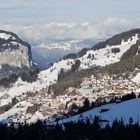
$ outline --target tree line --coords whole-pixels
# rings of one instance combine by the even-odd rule
[[[119,120],[116,119],[112,124],[106,123],[105,127],[102,127],[102,120],[97,116],[95,116],[91,122],[91,120],[87,118],[86,120],[79,119],[79,121],[75,122],[70,122],[62,124],[57,123],[56,125],[47,125],[45,121],[37,121],[36,123],[32,124],[13,124],[9,125],[0,123],[0,139],[3,140],[133,140],[139,140],[140,138],[140,127],[138,123],[134,123],[134,119],[130,118],[128,124],[124,124],[124,120],[123,119]]]
[[[8,65],[2,65],[2,68],[0,70],[0,86],[6,87],[10,87],[17,81],[19,77],[24,81],[26,81],[31,83],[37,80],[38,76],[38,74],[40,71],[40,69],[34,66],[30,68],[26,67],[21,68],[17,67],[15,67]]]

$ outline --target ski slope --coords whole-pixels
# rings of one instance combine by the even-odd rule
[[[123,119],[124,123],[129,123],[130,116],[131,117],[132,117],[134,121],[134,122],[138,122],[140,125],[140,99],[138,98],[136,99],[134,99],[122,102],[117,104],[118,103],[109,104],[98,107],[95,108],[81,114],[77,115],[76,116],[65,119],[58,121],[59,124],[62,124],[70,122],[76,122],[80,120],[86,120],[88,117],[91,121],[93,120],[95,116],[99,116],[100,119],[108,121],[110,125],[111,125],[113,121],[117,119],[119,120]],[[108,111],[100,113],[101,109],[108,109]],[[56,122],[52,122],[49,124],[56,124]],[[105,122],[101,124],[103,125],[107,124]]]

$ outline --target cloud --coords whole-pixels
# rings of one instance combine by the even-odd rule
[[[10,9],[17,8],[25,6],[27,6],[27,4],[25,3],[18,3],[12,2],[8,4],[6,3],[1,3],[0,6],[0,10]]]
[[[87,23],[89,22],[81,23],[55,23],[57,22],[47,24],[37,25],[28,26],[18,25],[0,25],[1,30],[2,29],[11,31],[16,33],[23,38],[29,42],[33,45],[38,45],[42,43],[42,42],[46,43],[51,40],[57,40],[62,39],[60,40],[69,39],[78,39],[78,40],[91,38],[96,39],[105,39],[112,36],[113,35],[118,33],[124,31],[134,28],[136,28],[140,27],[140,21],[139,19],[131,20],[123,18],[121,18],[109,17],[99,22],[93,23]]]
[[[0,5],[0,10],[5,10],[17,8],[25,7],[30,6],[37,5],[38,2],[43,2],[43,0],[8,0],[4,2],[1,2]]]

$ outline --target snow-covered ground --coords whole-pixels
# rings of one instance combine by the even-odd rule
[[[73,60],[69,60],[71,59],[67,60],[63,60],[57,63],[54,63],[54,65],[48,69],[43,71],[39,73],[38,80],[36,82],[30,83],[22,81],[19,77],[18,81],[10,88],[5,90],[0,91],[0,106],[2,106],[10,102],[13,97],[22,95],[22,93],[32,92],[39,91],[52,83],[56,82],[58,77],[58,73],[60,72],[61,68],[64,68],[66,70],[71,69],[71,66],[73,62]],[[6,96],[6,99],[2,97],[5,96]]]
[[[6,40],[10,38],[10,35],[9,34],[1,33],[0,34],[0,38],[5,39],[6,39]]]
[[[8,40],[9,39],[16,40],[16,37],[12,35],[8,32],[4,31],[0,31],[0,38],[3,39]]]
[[[15,122],[18,122],[18,119],[20,119],[20,122],[25,122],[26,112],[26,111],[28,107],[28,106],[32,106],[32,104],[28,102],[25,101],[21,102],[17,104],[11,109],[0,115],[0,121],[2,121],[6,123],[7,122],[11,122],[12,119],[12,121],[15,120]],[[22,115],[23,114],[25,115]]]
[[[88,51],[84,56],[80,58],[81,64],[81,68],[84,69],[85,69],[91,66],[96,65],[103,66],[120,61],[121,56],[133,45],[136,44],[136,43],[138,39],[138,35],[136,35],[131,38],[133,39],[128,39],[127,43],[126,41],[125,43],[122,39],[122,43],[120,45],[110,46],[106,46],[106,48],[100,49],[95,51],[93,50]],[[112,51],[110,50],[114,48],[119,48],[120,50],[121,51],[115,54],[114,52],[113,54]],[[89,54],[90,55],[94,55],[93,61],[92,59],[88,59]]]
[[[140,73],[136,73],[138,74],[131,80],[137,83],[140,83]]]
[[[101,122],[102,126],[103,126],[108,123],[111,125],[114,120],[119,120],[123,119],[124,123],[129,123],[130,116],[132,118],[134,122],[138,122],[140,125],[140,98],[136,98],[138,99],[133,99],[119,103],[116,103],[104,105],[100,106],[75,116],[60,120],[58,122],[50,120],[46,120],[47,124],[55,125],[57,123],[62,124],[70,122],[77,122],[80,120],[87,120],[85,119],[89,118],[91,122],[93,120],[95,116],[97,116],[101,119],[99,120],[103,120],[105,122]],[[36,111],[33,115],[29,114],[26,114],[27,109],[27,105],[30,106],[32,106],[32,104],[28,102],[24,101],[23,101],[14,106],[13,108],[4,113],[0,115],[0,121],[7,122],[13,121],[16,122],[25,122],[25,119],[27,123],[35,122],[39,119],[41,120],[45,120],[46,118],[38,111]],[[107,109],[107,111],[103,112],[100,111],[104,109]]]
[[[76,122],[81,119],[86,120],[88,118],[92,120],[95,116],[99,116],[100,119],[103,120],[109,121],[110,126],[115,119],[121,120],[122,118],[124,121],[124,123],[129,123],[130,116],[131,117],[132,117],[134,121],[134,122],[138,122],[140,125],[140,100],[138,97],[137,99],[133,99],[128,101],[120,102],[122,103],[117,103],[109,104],[98,107],[95,108],[81,114],[77,115],[76,116],[65,119],[58,121],[59,124],[61,124],[69,122]],[[101,113],[101,109],[108,109],[108,111],[104,112]],[[48,122],[51,124],[56,124],[56,122],[50,122],[52,123]]]
[[[51,85],[50,84],[55,82],[56,80],[57,82],[58,75],[61,69],[67,70],[71,69],[71,67],[74,62],[74,60],[70,59],[66,60],[62,60],[57,63],[54,63],[54,65],[48,69],[43,71],[39,74],[39,78],[44,79],[42,80],[47,82],[47,85]]]

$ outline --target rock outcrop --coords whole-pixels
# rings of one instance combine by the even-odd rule
[[[32,59],[31,48],[29,44],[21,39],[15,34],[14,33],[1,30],[0,31],[0,66],[5,65],[10,65],[8,66],[23,68],[21,67],[28,66],[26,67],[30,68],[32,64]]]

